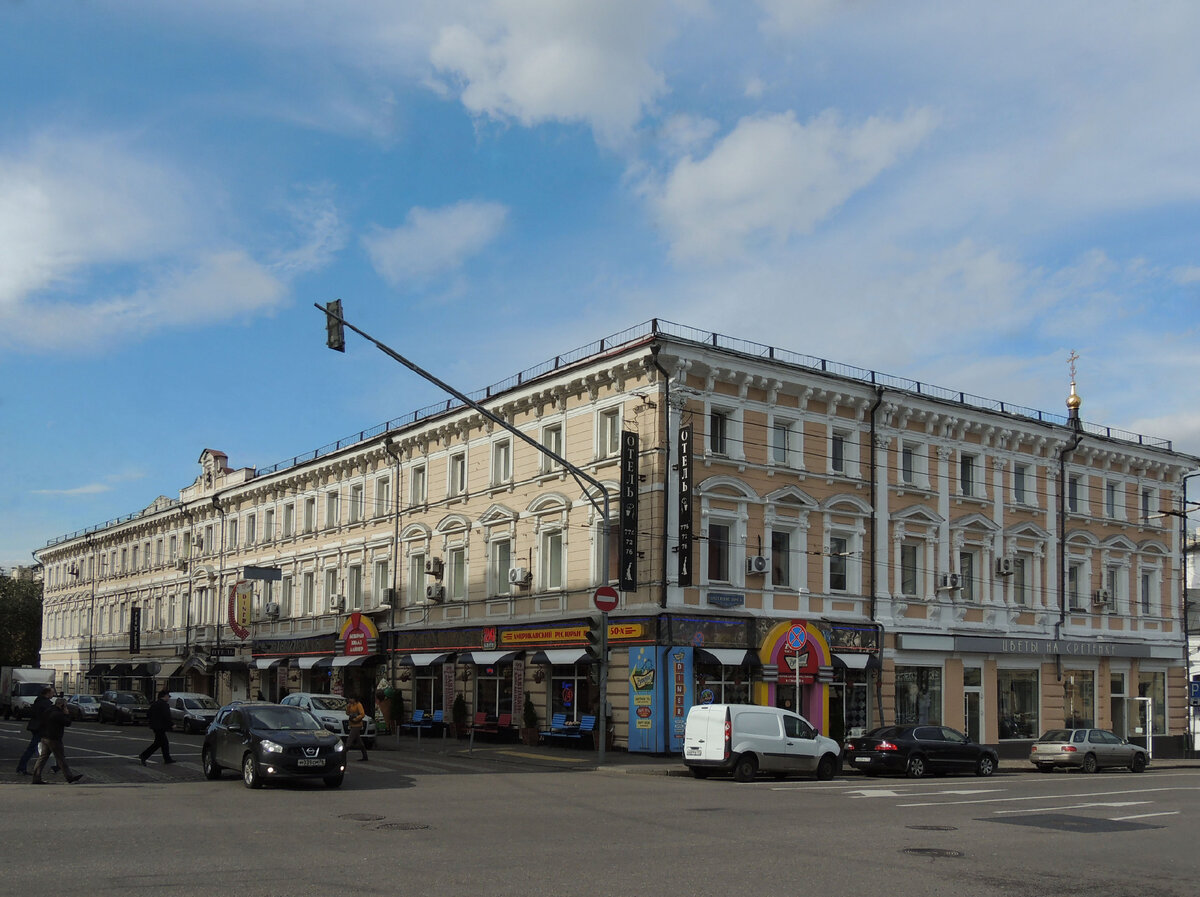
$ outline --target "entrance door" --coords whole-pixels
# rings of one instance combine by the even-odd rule
[[[845,715],[845,686],[841,683],[834,683],[829,685],[829,718],[826,725],[827,730],[823,734],[841,744],[845,739],[846,732]]]
[[[964,668],[964,723],[965,733],[972,742],[981,743],[983,735],[983,705],[982,670],[978,668]]]
[[[1151,698],[1145,697],[1137,697],[1132,699],[1136,704],[1136,713],[1135,734],[1143,737],[1148,756],[1152,757],[1153,713],[1153,702]]]

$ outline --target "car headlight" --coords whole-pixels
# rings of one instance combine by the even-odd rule
[[[333,752],[344,752],[345,748],[344,744],[339,739],[333,747]]]
[[[280,744],[266,739],[260,741],[260,745],[263,751],[269,753],[282,753],[284,749]]]

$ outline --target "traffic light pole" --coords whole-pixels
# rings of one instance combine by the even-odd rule
[[[379,350],[421,377],[449,394],[558,464],[572,475],[592,506],[601,516],[603,521],[602,542],[604,582],[611,582],[611,572],[609,512],[610,506],[608,492],[598,480],[464,394],[414,363],[374,337],[345,320],[340,300],[335,300],[327,305],[314,303],[314,307],[326,315],[329,348],[345,352],[343,328],[348,328],[376,346]],[[604,764],[607,735],[608,625],[608,612],[602,612],[602,640],[598,726],[600,732],[596,736],[598,747],[598,764]],[[587,486],[593,487],[603,499],[599,503]]]

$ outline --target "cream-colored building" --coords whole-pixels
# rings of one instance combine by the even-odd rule
[[[455,402],[428,408],[266,470],[231,467],[224,453],[206,448],[197,480],[137,514],[55,540],[37,554],[46,571],[43,665],[59,669],[70,689],[177,687],[213,693],[220,699],[299,690],[372,692],[380,682],[401,688],[408,709],[444,710],[462,693],[471,712],[519,718],[527,694],[543,727],[556,712],[573,719],[598,712],[598,670],[585,651],[593,593],[602,582],[627,580],[608,630],[610,726],[616,746],[657,753],[680,749],[683,714],[696,701],[749,701],[795,707],[834,737],[883,722],[940,720],[1016,756],[1045,728],[1070,722],[1108,726],[1133,736],[1152,731],[1156,755],[1183,749],[1187,727],[1181,533],[1160,510],[1180,507],[1183,476],[1199,464],[1166,442],[655,321],[530,369],[475,396],[488,410],[601,483],[612,499],[608,538],[596,490],[485,416]],[[136,644],[130,632],[133,609],[140,611]]]

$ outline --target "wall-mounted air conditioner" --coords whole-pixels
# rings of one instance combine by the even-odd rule
[[[184,558],[180,558],[175,561],[175,568],[180,571],[186,572],[188,568],[188,561]]]
[[[279,602],[267,602],[265,605],[265,613],[268,618],[277,618],[280,616],[281,608]]]
[[[523,587],[530,583],[532,578],[530,573],[526,567],[511,567],[508,572],[508,579],[509,583],[516,586]]]
[[[768,568],[767,557],[761,556],[748,556],[746,559],[746,574],[765,574]]]
[[[430,585],[426,587],[426,599],[431,602],[440,604],[444,601],[445,595],[445,587],[437,583],[437,585]]]
[[[443,559],[434,557],[427,560],[425,564],[425,573],[440,579],[443,575],[444,569]]]
[[[1001,556],[996,558],[995,567],[996,576],[1008,576],[1013,574],[1014,570],[1014,563],[1012,558],[1008,556]]]
[[[345,600],[343,596],[338,595],[330,596],[329,605],[330,611],[336,613],[344,610],[345,604]]]
[[[1093,605],[1100,607],[1107,606],[1111,600],[1111,593],[1106,588],[1093,592],[1092,599]]]
[[[957,573],[943,573],[939,575],[939,588],[946,590],[953,590],[961,588],[961,575]]]

